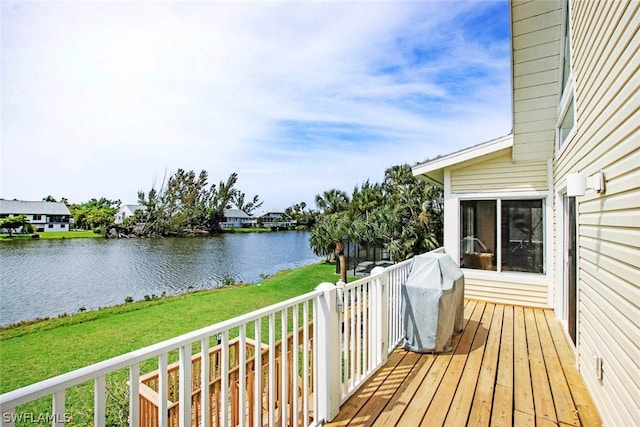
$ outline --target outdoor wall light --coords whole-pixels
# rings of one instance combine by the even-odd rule
[[[604,171],[600,171],[586,178],[580,173],[572,173],[567,176],[567,196],[572,197],[584,196],[587,188],[595,190],[598,193],[604,193],[605,189]]]

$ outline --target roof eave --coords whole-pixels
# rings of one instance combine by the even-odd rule
[[[504,149],[513,147],[513,133],[508,135],[458,151],[412,167],[412,172],[414,176],[424,179],[436,185],[440,186],[444,186],[444,169],[451,166],[497,152]]]

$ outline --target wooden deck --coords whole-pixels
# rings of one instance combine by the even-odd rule
[[[465,331],[453,339],[454,351],[444,354],[417,354],[398,349],[391,354],[387,363],[343,405],[338,416],[329,426],[419,426],[462,426],[467,425],[530,426],[600,426],[601,422],[597,411],[575,366],[573,353],[553,312],[549,310],[493,304],[467,299],[465,309]]]

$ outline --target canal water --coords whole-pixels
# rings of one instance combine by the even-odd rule
[[[82,307],[88,310],[124,303],[127,296],[139,301],[146,295],[176,294],[194,290],[215,288],[231,278],[235,282],[258,283],[265,276],[284,270],[314,263],[320,260],[309,248],[309,232],[284,231],[268,233],[232,233],[213,236],[190,238],[116,239],[78,239],[1,242],[0,247],[0,326],[42,317],[56,317],[63,313],[75,313]]]

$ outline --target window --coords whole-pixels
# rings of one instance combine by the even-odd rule
[[[461,248],[460,252],[461,256],[460,262],[462,267],[489,270],[496,270],[496,200],[482,200],[480,201],[461,201],[461,208],[462,224]]]
[[[53,224],[48,224],[48,228],[53,228],[54,227]]]
[[[564,34],[562,50],[561,54],[562,58],[561,80],[560,97],[557,110],[557,120],[556,124],[557,132],[556,139],[557,145],[557,149],[561,150],[564,144],[574,127],[575,121],[574,88],[571,64],[571,32],[570,5],[567,1],[565,12]]]
[[[543,273],[543,223],[542,200],[504,200],[501,206],[502,271],[519,271],[537,273]]]
[[[565,20],[564,43],[562,55],[563,59],[562,80],[562,93],[564,93],[570,78],[571,72],[571,60],[570,37],[570,23],[569,6],[567,2],[567,9],[565,15]]]
[[[574,119],[574,101],[572,97],[558,128],[558,134],[559,148],[563,148],[562,147],[569,134],[573,128],[575,120]]]
[[[461,217],[460,266],[465,268],[499,271],[513,271],[535,273],[544,273],[544,238],[543,203],[542,199],[532,200],[479,200],[461,201],[460,208]]]
[[[33,215],[33,220],[36,221],[38,221],[42,219],[42,215],[36,214]]]

